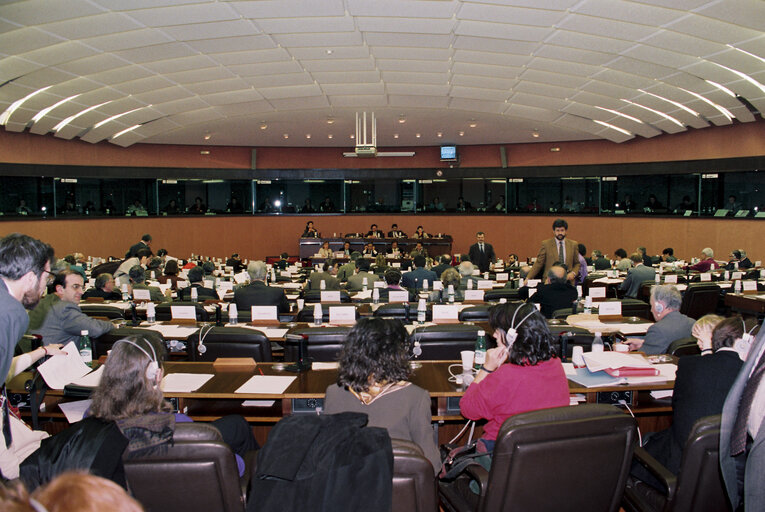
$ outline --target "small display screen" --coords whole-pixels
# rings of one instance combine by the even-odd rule
[[[443,160],[457,160],[457,150],[456,146],[442,146],[440,149],[440,154],[441,152],[440,159]]]

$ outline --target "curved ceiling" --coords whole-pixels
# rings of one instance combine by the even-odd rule
[[[377,144],[382,147],[606,139],[616,142],[756,119],[765,108],[765,2],[761,0],[291,0],[277,1],[141,0],[4,0],[0,10],[0,120],[6,129],[129,146],[135,142],[259,146],[317,146],[354,147],[355,111],[374,112],[377,117]]]

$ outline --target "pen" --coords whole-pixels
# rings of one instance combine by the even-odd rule
[[[264,375],[261,368],[259,366],[258,369],[260,373],[261,376],[265,376]]]

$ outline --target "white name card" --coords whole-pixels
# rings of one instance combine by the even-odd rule
[[[458,318],[459,307],[455,305],[433,305],[432,307],[433,321],[442,320],[457,320]]]
[[[183,280],[180,280],[176,282],[176,288],[179,290],[187,287],[191,284],[187,281]]]
[[[329,323],[336,324],[355,324],[356,318],[356,311],[354,306],[333,306],[329,308]]]
[[[665,276],[664,280],[665,284],[677,284],[678,280],[678,278],[677,274],[672,274],[670,275],[665,275]]]
[[[480,276],[481,274],[480,269],[474,269],[472,273],[473,276]]]
[[[171,306],[171,319],[187,319],[196,320],[196,308],[193,306]]]
[[[150,291],[151,290],[145,289],[134,289],[133,292],[133,298],[136,300],[151,300]]]
[[[465,301],[484,301],[484,290],[481,289],[477,290],[465,290]]]
[[[701,273],[700,276],[700,281],[703,282],[709,282],[712,280],[712,276],[711,273]]]
[[[607,302],[601,302],[598,311],[599,315],[608,316],[622,316],[622,303],[619,301],[609,301]]]
[[[605,298],[606,296],[606,287],[594,287],[589,289],[589,296],[593,298]]]
[[[276,305],[272,306],[251,306],[251,317],[252,321],[261,320],[274,320],[278,321],[278,309]]]
[[[529,279],[527,282],[527,286],[530,288],[534,288],[540,284],[542,280],[538,279]]]
[[[392,262],[391,265],[394,268],[401,268],[401,263],[399,262]]]
[[[389,293],[389,303],[409,302],[409,292],[404,290],[398,291],[400,290],[390,290]]]
[[[385,288],[385,282],[383,281],[374,281],[373,286],[373,288]]]
[[[282,270],[281,272],[280,270],[279,276],[284,277],[291,277],[291,272],[286,270]]]
[[[489,280],[478,280],[477,287],[480,290],[492,289],[493,287],[493,281]]]
[[[742,290],[745,291],[757,291],[757,281],[755,280],[745,280],[747,281],[742,281]]]
[[[341,302],[341,291],[321,291],[320,298],[321,302]]]
[[[742,279],[743,277],[743,272],[733,272],[731,276],[731,279],[735,280],[736,279]]]
[[[443,283],[440,281],[434,281],[433,284],[433,290],[435,291],[444,289]]]
[[[172,285],[171,282],[168,282],[164,284],[160,283],[157,285],[163,294],[164,294],[170,289]]]
[[[229,291],[233,290],[234,283],[230,281],[220,281],[218,285],[218,290]]]
[[[496,276],[496,280],[500,282],[505,282],[509,280],[509,273],[497,273]]]

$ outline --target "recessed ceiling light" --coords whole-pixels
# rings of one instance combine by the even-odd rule
[[[444,135],[443,134],[442,132],[437,132],[437,137],[440,138]]]
[[[356,135],[352,134],[348,137],[351,139],[355,139],[355,136]]]
[[[328,134],[328,138],[331,139],[333,139],[333,134]]]
[[[394,139],[398,139],[399,138],[399,134],[396,133],[393,135]]]
[[[406,121],[406,119],[404,115],[403,114],[399,116],[398,122],[401,124],[405,123]]]
[[[204,140],[210,140],[211,138],[211,134],[207,133],[203,136]]]
[[[459,136],[464,136],[465,132],[463,131],[459,131]]]
[[[420,138],[421,136],[421,134],[420,133],[416,133],[416,138]]]
[[[311,134],[309,133],[310,134],[306,134],[306,139],[311,139]]]
[[[327,49],[326,52],[327,55],[331,55],[333,54],[333,50],[329,49]]]
[[[475,128],[477,125],[477,123],[473,120],[471,120],[470,124],[469,122],[469,127],[471,128]]]
[[[289,136],[286,132],[284,135],[283,133],[283,138],[286,139],[290,138],[289,137]]]
[[[539,138],[540,135],[538,131],[536,130],[535,129],[532,133],[532,137],[535,138]]]
[[[265,122],[262,122],[260,125],[260,129],[262,130],[266,130],[268,126]]]

